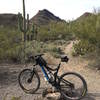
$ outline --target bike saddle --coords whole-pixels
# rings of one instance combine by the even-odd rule
[[[67,63],[69,59],[66,55],[62,55],[61,57],[61,61],[64,62],[66,62]]]

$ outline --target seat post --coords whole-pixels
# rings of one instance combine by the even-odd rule
[[[55,73],[54,74],[54,84],[52,85],[57,85],[56,82],[58,72],[60,68],[61,62],[60,62]]]
[[[58,66],[57,71],[58,72],[60,68],[61,62],[60,62]]]
[[[61,62],[60,62],[55,73],[55,75],[56,77],[60,68]]]

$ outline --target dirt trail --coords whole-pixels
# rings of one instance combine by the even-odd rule
[[[11,100],[12,97],[18,97],[22,100],[43,100],[39,98],[43,98],[41,96],[41,94],[44,88],[48,87],[48,84],[43,80],[45,79],[41,78],[41,86],[39,90],[36,94],[30,94],[32,95],[24,93],[20,88],[18,84],[18,75],[21,70],[25,68],[23,65],[19,65],[11,64],[13,65],[5,64],[7,65],[3,64],[5,65],[0,65],[0,100]],[[83,59],[79,57],[73,57],[72,58],[71,53],[73,42],[72,40],[71,43],[67,46],[65,47],[64,51],[68,56],[70,60],[69,61],[67,64],[63,63],[59,74],[70,71],[78,72],[80,74],[86,79],[88,86],[88,95],[82,100],[100,100],[100,72],[99,72],[95,70],[89,69],[87,66],[89,62],[89,61]],[[38,73],[40,74],[42,73]],[[43,75],[39,75],[41,76]]]
[[[83,99],[86,100],[100,100],[100,72],[89,68],[87,67],[89,62],[90,62],[90,61],[83,59],[80,57],[72,57],[71,53],[72,49],[72,48],[74,41],[71,41],[69,45],[65,47],[64,52],[68,55],[69,59],[69,60],[68,64],[63,64],[63,66],[62,64],[63,68],[61,68],[61,73],[63,69],[63,73],[67,71],[72,71],[76,72],[80,74],[86,79],[88,86],[88,96],[85,96],[87,97]]]

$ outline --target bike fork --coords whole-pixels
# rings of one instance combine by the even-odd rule
[[[30,83],[32,82],[32,77],[33,79],[35,69],[33,67],[33,71],[31,73],[31,77],[27,80],[29,84]]]

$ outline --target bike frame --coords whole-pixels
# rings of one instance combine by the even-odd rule
[[[47,80],[48,82],[49,80],[49,78],[47,73],[43,66],[40,65],[41,68],[44,75]]]
[[[60,79],[62,79],[58,76],[58,72],[60,68],[61,62],[59,63],[56,69],[51,69],[53,68],[48,67],[44,59],[42,58],[41,57],[39,54],[40,58],[36,58],[36,64],[33,66],[39,65],[44,75],[44,76],[49,83],[53,85],[52,86],[58,87],[60,83]],[[48,71],[48,72],[53,74],[53,78],[55,79],[51,80],[52,79],[48,76],[50,75],[46,72]],[[67,81],[66,81],[69,86],[71,86],[72,83],[71,83]],[[54,71],[54,73],[51,72]],[[34,70],[34,69],[33,68],[33,70]]]
[[[56,81],[57,78],[59,80],[60,79],[59,76],[57,76],[58,72],[60,68],[61,63],[59,63],[59,65],[58,65],[57,69],[55,70],[54,74],[52,73],[52,71],[46,68],[45,66],[38,65],[41,67],[42,71],[43,72],[44,76],[50,84],[52,84],[52,86],[56,86],[57,87],[58,86],[58,82]],[[49,72],[52,73],[54,77],[54,80],[52,81],[50,80],[49,76],[46,70],[48,70]],[[47,69],[45,70],[45,68]]]
[[[60,68],[61,62],[58,66],[57,70],[56,71],[53,75],[54,75],[54,79],[51,83],[49,76],[48,78],[48,75],[44,67],[45,66],[42,66],[40,65],[41,68],[45,78],[46,78],[48,82],[52,84],[53,86],[58,87],[59,87],[59,82],[56,81],[56,79],[60,80],[60,77],[58,76],[57,75]],[[73,84],[68,81],[63,79],[63,81],[65,81],[67,86],[73,87]],[[50,73],[51,71],[47,69]]]

